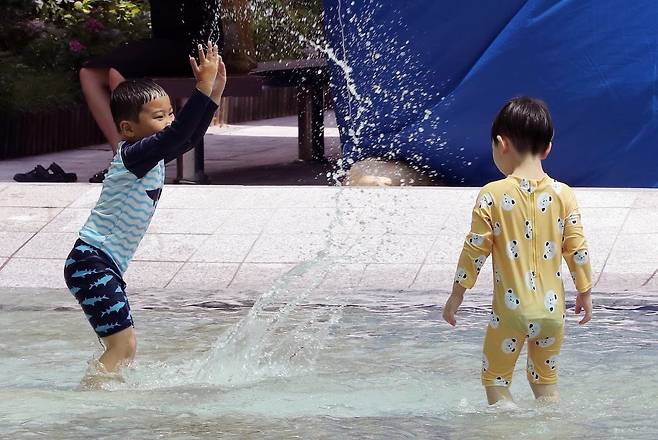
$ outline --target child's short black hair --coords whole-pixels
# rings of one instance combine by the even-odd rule
[[[521,153],[529,153],[536,155],[544,153],[552,140],[554,132],[553,122],[547,106],[543,101],[525,96],[521,96],[512,99],[503,106],[496,116],[492,125],[491,132],[492,141],[496,142],[496,136],[504,136],[511,140],[516,150]]]
[[[138,122],[138,117],[143,105],[150,101],[167,95],[164,89],[152,80],[148,79],[130,79],[121,83],[112,91],[110,101],[110,106],[113,119],[117,127],[122,120],[126,120]]]

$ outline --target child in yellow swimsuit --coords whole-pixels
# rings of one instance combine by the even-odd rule
[[[550,114],[544,102],[521,96],[510,101],[498,112],[491,130],[494,163],[507,178],[487,184],[481,189],[473,210],[471,231],[466,238],[459,261],[452,293],[444,306],[443,318],[452,325],[456,324],[455,315],[466,289],[472,288],[489,254],[493,254],[494,286],[493,307],[485,336],[482,364],[482,380],[490,405],[502,399],[512,400],[509,389],[515,364],[524,344],[528,340],[527,376],[536,398],[557,400],[557,360],[564,332],[565,304],[561,259],[565,259],[578,291],[575,312],[586,311],[580,325],[591,319],[591,270],[588,250],[574,193],[570,187],[551,178],[543,170],[541,161],[547,157],[552,147],[553,127]]]

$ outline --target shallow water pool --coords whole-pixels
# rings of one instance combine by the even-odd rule
[[[517,403],[487,407],[479,379],[481,345],[489,309],[487,296],[470,295],[458,316],[459,322],[455,330],[439,320],[443,293],[374,291],[276,296],[249,315],[255,292],[141,292],[131,296],[139,343],[138,362],[125,374],[125,383],[112,384],[106,391],[83,391],[78,386],[90,359],[101,352],[92,332],[68,292],[1,291],[0,295],[2,339],[0,345],[0,437],[15,439],[161,438],[176,439],[209,438],[315,438],[562,439],[658,439],[658,308],[648,299],[625,297],[597,297],[594,321],[580,328],[570,308],[560,367],[561,404],[541,407],[534,402],[524,374],[525,353],[520,356],[512,387]]]

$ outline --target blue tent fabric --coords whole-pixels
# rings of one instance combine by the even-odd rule
[[[576,186],[637,187],[658,187],[658,2],[651,0],[622,1],[618,0],[507,0],[503,2],[483,2],[479,0],[325,0],[325,22],[336,114],[343,144],[345,165],[370,156],[400,159],[423,168],[449,184],[478,186],[501,177],[491,158],[490,128],[493,117],[506,100],[521,94],[546,100],[553,115],[556,131],[554,148],[544,167],[552,176]]]

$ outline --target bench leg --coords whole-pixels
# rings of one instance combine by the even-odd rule
[[[177,174],[174,182],[181,184],[208,184],[210,181],[204,170],[204,143],[202,139],[199,145],[196,145],[194,149],[182,155],[177,158]],[[184,98],[176,101],[176,110],[180,110],[188,99]]]
[[[297,98],[298,114],[298,138],[299,160],[313,160],[320,161],[324,160],[324,93],[321,86],[312,87],[307,85],[303,85],[298,88]]]
[[[204,166],[204,143],[203,140],[194,149],[177,158],[177,176],[174,183],[187,184],[209,184],[210,180],[205,173]]]

